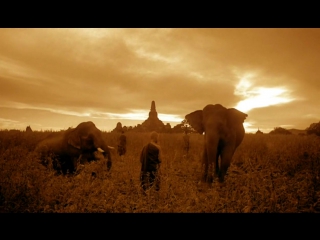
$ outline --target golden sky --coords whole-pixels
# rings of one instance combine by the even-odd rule
[[[304,129],[312,123],[320,121],[320,29],[316,28],[177,28],[170,29],[159,28],[123,28],[99,29],[87,28],[30,28],[0,28],[0,129],[17,129],[24,130],[29,124],[33,130],[58,130],[76,126],[82,121],[93,121],[99,129],[107,131],[114,129],[118,121],[124,126],[134,126],[146,120],[151,106],[151,101],[155,101],[159,119],[174,126],[182,121],[185,115],[193,111],[203,109],[206,105],[219,103],[228,108],[234,107],[248,114],[245,124],[246,132],[255,132],[259,129],[267,134],[276,127]]]

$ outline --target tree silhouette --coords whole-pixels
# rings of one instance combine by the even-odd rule
[[[307,134],[314,134],[318,136],[320,136],[320,121],[317,123],[312,123],[307,129],[306,127]]]
[[[290,131],[280,127],[275,127],[274,130],[273,130],[268,134],[280,134],[287,135],[292,134]]]
[[[188,122],[187,119],[185,119],[181,122],[182,126],[181,127],[183,131],[187,133],[196,132]]]

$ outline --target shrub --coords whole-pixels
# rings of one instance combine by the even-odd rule
[[[319,123],[312,123],[307,129],[306,127],[307,134],[314,134],[318,136],[320,136],[320,120]]]
[[[290,131],[280,127],[275,127],[274,130],[273,130],[268,134],[278,134],[287,135],[292,134]]]

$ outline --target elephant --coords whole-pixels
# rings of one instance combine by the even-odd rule
[[[185,118],[190,125],[200,134],[204,134],[204,145],[202,157],[203,170],[202,171],[202,182],[212,183],[217,176],[220,183],[224,182],[224,178],[229,167],[236,149],[241,143],[245,134],[243,123],[248,115],[234,108],[226,108],[219,104],[208,104],[203,109],[192,112],[186,115]],[[220,165],[219,162],[219,157],[220,159]]]
[[[59,172],[66,174],[67,172],[74,173],[77,169],[78,164],[84,164],[91,161],[101,159],[97,153],[101,153],[106,160],[107,158],[107,170],[110,171],[112,165],[112,161],[110,152],[109,150],[113,147],[108,146],[102,135],[102,132],[97,128],[93,122],[89,121],[80,123],[76,128],[69,128],[68,130],[50,135],[46,138],[37,144],[35,151],[40,154],[40,159],[44,165],[48,165],[48,156],[50,156],[53,161],[53,168]]]

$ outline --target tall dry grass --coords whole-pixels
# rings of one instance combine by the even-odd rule
[[[280,213],[295,212],[320,212],[320,186],[319,182],[320,168],[320,139],[314,136],[280,135],[259,135],[247,134],[235,154],[224,184],[214,183],[210,186],[199,184],[201,166],[202,136],[198,134],[192,134],[190,138],[190,149],[188,155],[184,152],[182,134],[160,134],[159,140],[163,153],[163,161],[161,167],[161,188],[159,192],[151,190],[143,196],[139,184],[140,166],[139,158],[141,149],[149,140],[149,135],[144,133],[127,133],[127,152],[123,159],[117,156],[116,151],[112,152],[113,164],[111,172],[106,172],[106,161],[100,161],[85,165],[76,176],[56,175],[55,171],[40,164],[33,150],[37,142],[49,134],[44,132],[24,133],[13,133],[0,131],[0,212],[65,213],[141,213],[145,212],[158,213],[251,213],[274,212]],[[106,138],[111,146],[116,146],[118,134],[104,133]]]

